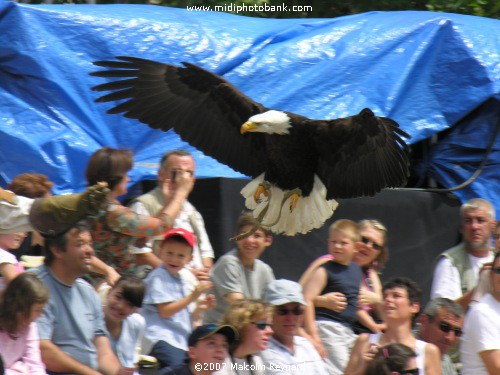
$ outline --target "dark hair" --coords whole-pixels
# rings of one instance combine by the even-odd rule
[[[134,306],[139,308],[142,307],[142,304],[145,292],[145,285],[143,281],[137,277],[129,275],[125,275],[120,278],[115,284],[112,288],[112,290],[119,288],[123,289],[122,290],[122,295],[125,300],[130,303]]]
[[[186,156],[193,157],[191,153],[187,150],[181,149],[175,149],[164,154],[161,159],[160,162],[160,168],[162,169],[166,168],[166,164],[171,156],[179,156],[181,157]]]
[[[6,332],[13,339],[19,337],[23,332],[22,320],[29,318],[32,306],[36,303],[40,303],[44,304],[48,301],[50,294],[46,286],[39,280],[34,273],[24,272],[15,277],[8,285],[4,292],[2,299],[0,301],[0,330]]]
[[[75,226],[71,228],[67,231],[61,234],[56,237],[45,237],[45,256],[44,263],[48,266],[53,262],[54,258],[52,248],[56,248],[64,252],[66,251],[68,240],[67,236],[73,229],[77,229],[77,234],[90,231],[88,223],[84,220],[83,220],[75,224]]]
[[[248,226],[252,226],[252,227],[258,223],[257,220],[250,211],[244,211],[239,217],[236,224],[236,234],[237,234],[241,231],[243,227]],[[264,227],[260,226],[257,230],[259,230],[263,231],[266,236],[270,235],[270,231]]]
[[[85,175],[89,185],[94,185],[99,182],[107,182],[108,186],[111,190],[118,185],[132,167],[133,165],[133,160],[132,153],[127,150],[114,149],[106,146],[98,150],[91,155],[86,168]]]
[[[495,253],[494,258],[492,262],[493,266],[495,262],[500,256],[500,251]]]
[[[387,345],[380,348],[372,361],[370,361],[365,371],[364,375],[389,375],[393,372],[404,373],[409,359],[416,356],[415,351],[405,345],[398,343],[393,343],[388,345]]]
[[[403,277],[397,277],[390,280],[383,285],[382,291],[384,292],[387,290],[395,288],[402,288],[407,291],[408,297],[410,304],[416,303],[422,306],[422,291],[418,285],[413,281],[407,278]],[[412,325],[414,325],[418,316],[420,312],[419,310],[412,318]]]
[[[8,189],[18,195],[23,196],[30,198],[39,198],[44,196],[48,193],[50,193],[54,183],[49,180],[46,175],[42,174],[30,173],[24,173],[16,176],[11,182],[8,186]]]
[[[168,242],[174,242],[183,244],[188,246],[191,250],[191,256],[193,252],[193,248],[187,241],[187,240],[180,235],[174,235],[164,240],[162,240],[160,247],[160,249],[164,250],[163,249]]]
[[[397,277],[390,280],[384,284],[382,288],[383,292],[389,289],[397,288],[397,287],[405,289],[407,292],[410,303],[416,303],[421,304],[422,296],[422,291],[418,285],[413,281],[407,278],[403,277]]]

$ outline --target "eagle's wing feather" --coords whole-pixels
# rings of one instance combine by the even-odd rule
[[[227,81],[219,76],[192,64],[183,63],[184,68],[143,59],[130,57],[117,57],[117,61],[98,61],[93,64],[109,69],[90,73],[95,76],[124,79],[102,84],[92,88],[96,91],[110,91],[112,92],[99,98],[96,102],[124,101],[107,111],[112,114],[123,113],[125,117],[136,119],[153,128],[165,131],[172,129],[185,141],[210,156],[240,172],[254,177],[265,171],[266,163],[265,142],[261,133],[251,137],[241,137],[239,128],[251,116],[266,111],[263,106],[247,97]]]
[[[408,148],[402,137],[410,137],[399,126],[395,121],[384,117],[377,117],[368,109],[364,109],[360,114],[351,117],[327,121],[319,121],[314,131],[314,137],[319,156],[317,173],[327,188],[327,199],[336,198],[350,198],[362,196],[371,196],[386,187],[397,187],[405,185],[409,172]]]

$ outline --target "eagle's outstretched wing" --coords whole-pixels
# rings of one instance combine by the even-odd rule
[[[327,199],[338,198],[350,198],[362,196],[372,196],[383,188],[404,186],[409,175],[409,165],[408,148],[402,137],[411,138],[408,134],[401,130],[396,122],[388,118],[375,116],[371,110],[365,108],[358,115],[329,121],[319,122],[314,132],[314,137],[319,156],[319,160],[317,173],[327,188]]]
[[[90,73],[94,76],[120,78],[119,80],[92,87],[96,91],[113,91],[95,101],[102,102],[126,100],[111,109],[107,113],[124,113],[125,117],[136,119],[153,128],[165,131],[172,129],[186,142],[223,163],[244,174],[255,177],[264,171],[266,166],[266,155],[263,134],[256,134],[252,137],[241,137],[239,128],[250,117],[266,110],[263,106],[247,97],[227,81],[219,76],[192,64],[183,63],[184,68],[133,57],[117,57],[116,61],[98,61],[93,64],[109,69]]]

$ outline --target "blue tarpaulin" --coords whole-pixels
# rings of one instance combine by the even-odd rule
[[[155,178],[159,158],[166,151],[179,147],[190,148],[173,133],[162,133],[123,116],[105,114],[111,103],[93,103],[99,95],[89,89],[104,79],[88,76],[96,68],[91,62],[122,55],[135,56],[175,64],[185,61],[198,64],[223,76],[252,98],[268,107],[290,111],[316,119],[350,116],[369,106],[377,115],[393,118],[412,136],[413,143],[452,127],[452,131],[436,147],[424,170],[447,187],[467,179],[479,162],[498,114],[500,96],[500,21],[464,15],[411,11],[367,13],[330,19],[260,19],[215,12],[199,12],[148,5],[26,5],[0,0],[0,178],[5,186],[18,173],[33,171],[46,174],[56,183],[55,193],[81,190],[85,186],[84,169],[90,154],[105,145],[133,150],[136,163],[131,175],[132,182]],[[479,195],[500,203],[499,180],[500,140],[497,141],[485,174],[458,196]],[[198,177],[242,177],[238,173],[191,148],[196,157]]]

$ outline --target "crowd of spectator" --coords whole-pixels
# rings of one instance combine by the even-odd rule
[[[159,375],[192,374],[384,374],[471,375],[500,374],[500,231],[493,205],[484,199],[473,199],[463,204],[460,211],[462,243],[440,254],[435,265],[430,302],[423,309],[421,288],[413,281],[401,276],[382,284],[379,275],[388,257],[387,228],[378,220],[336,220],[329,229],[325,254],[310,264],[299,281],[276,280],[271,266],[258,259],[273,242],[272,234],[262,226],[234,244],[234,248],[216,260],[201,215],[187,199],[195,182],[195,161],[186,150],[171,151],[161,158],[156,188],[124,205],[118,199],[126,194],[133,161],[131,152],[105,147],[92,154],[85,173],[90,188],[84,193],[58,197],[51,196],[52,183],[43,175],[27,173],[16,177],[0,195],[0,360],[6,374],[138,374],[139,357],[157,365]],[[243,213],[235,224],[235,235],[247,232],[257,224],[251,213]],[[43,264],[35,266],[32,259],[43,259]]]

